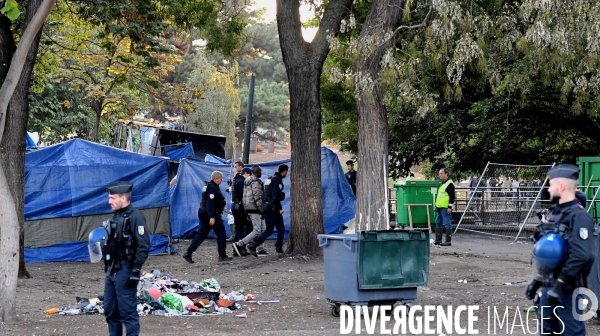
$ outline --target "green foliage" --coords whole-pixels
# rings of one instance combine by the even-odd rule
[[[188,82],[188,87],[202,89],[202,95],[194,102],[195,108],[193,112],[187,117],[188,126],[190,130],[196,131],[207,134],[223,135],[227,137],[227,143],[231,145],[236,145],[235,128],[235,122],[238,117],[240,110],[240,100],[238,96],[238,92],[234,86],[237,75],[237,69],[235,68],[224,71],[213,66],[207,58],[202,54],[198,54],[194,69],[190,75]]]
[[[285,135],[285,131],[289,130],[289,91],[287,83],[277,83],[273,81],[263,81],[256,84],[254,94],[253,121],[254,127],[253,132],[258,127],[273,131],[278,136],[281,138]],[[242,100],[241,109],[242,113],[240,114],[241,122],[245,124],[245,119],[247,107],[248,86],[244,85],[239,90],[240,99]]]
[[[471,2],[452,1],[436,2],[426,28],[399,30],[394,48],[382,59],[381,92],[388,111],[390,138],[391,173],[396,177],[405,175],[412,166],[427,162],[433,172],[444,166],[457,173],[482,170],[487,162],[532,164],[558,162],[574,162],[576,156],[600,154],[598,137],[600,116],[599,29],[600,4],[590,0],[577,0],[566,6],[560,2],[529,0],[517,2],[490,0]],[[339,51],[345,52],[348,44],[352,50],[351,30],[336,48],[335,61],[328,59],[329,67],[322,83],[323,90],[332,85],[328,81],[342,81],[342,85],[324,97],[323,106],[332,116],[325,118],[325,137],[348,143],[354,140],[351,135],[341,132],[327,132],[340,127],[329,124],[348,119],[350,130],[355,119],[347,117],[348,111],[336,107],[337,101],[342,101],[352,92],[351,85],[343,85],[350,75]],[[407,26],[421,22],[428,12],[429,1],[412,1]]]
[[[71,91],[69,86],[64,84],[52,85],[54,84],[47,84],[40,93],[31,96],[30,111],[27,130],[40,133],[40,141],[50,144],[61,142],[75,137],[79,138],[88,139],[94,122],[94,112],[86,103],[84,98],[81,94]],[[108,135],[105,127],[103,136],[110,136]]]
[[[11,21],[15,21],[18,17],[20,14],[20,12],[18,4],[15,0],[5,0],[4,2],[4,6],[0,9],[0,13],[6,15]]]

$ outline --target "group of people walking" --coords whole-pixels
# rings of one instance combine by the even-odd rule
[[[260,254],[267,254],[263,244],[266,239],[272,235],[275,228],[277,229],[276,252],[283,253],[283,243],[285,231],[283,216],[284,211],[281,204],[285,197],[283,180],[287,175],[289,168],[286,164],[279,165],[277,171],[264,182],[261,180],[262,174],[262,168],[257,165],[247,168],[243,163],[238,161],[235,165],[237,171],[232,181],[228,182],[232,192],[232,204],[231,208],[234,219],[233,256],[246,256],[251,254],[256,257]],[[194,263],[192,255],[212,230],[216,233],[219,257],[218,261],[228,261],[233,259],[226,254],[226,231],[222,218],[222,214],[227,204],[219,186],[223,180],[223,174],[219,171],[213,171],[210,180],[203,189],[200,207],[198,211],[199,229],[187,250],[182,256],[188,263]]]

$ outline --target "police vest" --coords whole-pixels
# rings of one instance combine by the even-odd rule
[[[266,201],[272,201],[272,180],[273,176],[271,176],[267,178],[267,180],[264,185],[265,185],[265,191],[263,195],[264,197],[262,198]]]
[[[206,203],[207,199],[206,198],[206,194],[208,187],[210,184],[214,184],[214,181],[210,180],[212,181],[206,182],[205,180],[206,185],[203,187],[201,201],[201,207],[205,208],[206,207]]]
[[[439,187],[438,192],[436,199],[436,203],[435,204],[437,208],[448,208],[450,199],[449,195],[446,191],[446,189],[453,181],[449,179]]]

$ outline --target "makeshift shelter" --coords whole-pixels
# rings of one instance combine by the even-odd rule
[[[120,181],[131,181],[134,185],[131,202],[145,216],[151,239],[151,254],[168,253],[170,236],[169,217],[169,187],[167,159],[134,153],[78,139],[74,139],[59,144],[27,153],[25,164],[25,262],[70,261],[88,261],[87,242],[89,232],[110,218],[113,211],[108,203],[108,197],[104,187],[111,182]]]
[[[206,181],[210,181],[211,172],[218,170],[224,174],[224,182],[220,185],[222,193],[230,200],[230,195],[226,193],[227,185],[226,181],[232,178],[231,165],[203,162],[197,160],[183,159],[180,163],[177,182],[171,191],[171,232],[173,238],[185,238],[192,237],[198,230],[198,222],[197,213],[201,198],[201,193]],[[325,233],[336,233],[341,225],[354,217],[355,213],[355,197],[345,177],[337,155],[327,148],[321,147],[321,171],[324,219]],[[288,175],[284,180],[286,198],[282,203],[284,211],[284,222],[286,229],[286,236],[289,231],[290,217],[290,177],[294,172],[290,160],[284,160],[262,163],[258,163],[262,169],[262,180],[264,181],[275,172],[280,164],[287,164],[290,168]],[[227,215],[223,213],[223,221],[227,224]],[[228,225],[225,225],[228,235],[230,234]],[[215,237],[212,231],[210,236]],[[228,210],[231,203],[227,205]]]

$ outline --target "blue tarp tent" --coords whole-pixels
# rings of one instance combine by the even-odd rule
[[[26,149],[30,149],[37,148],[37,146],[33,139],[32,138],[27,131],[26,136]]]
[[[187,143],[178,145],[174,145],[164,146],[165,154],[170,160],[175,161],[179,161],[185,158],[195,158],[195,155],[192,142]]]
[[[191,237],[198,231],[198,223],[197,212],[201,198],[201,192],[205,182],[210,180],[211,173],[215,170],[223,172],[225,181],[231,178],[229,175],[230,165],[203,162],[185,159],[180,162],[177,184],[171,189],[171,232],[173,238],[186,238]],[[324,215],[325,233],[335,233],[341,225],[354,217],[355,207],[355,198],[346,180],[337,155],[323,146],[321,150]],[[290,160],[258,163],[262,169],[262,181],[272,175],[280,164],[286,164],[290,166],[288,178],[284,179],[286,198],[282,203],[284,210],[284,221],[287,231],[289,231],[290,185],[289,176],[294,173]],[[222,182],[221,187],[223,195],[227,196],[226,192],[227,184]],[[223,220],[227,224],[227,217],[224,213]],[[229,234],[229,226],[225,225],[228,236]],[[210,236],[215,237],[212,231]]]
[[[135,184],[132,193],[132,204],[142,212],[146,218],[152,241],[151,253],[167,253],[170,234],[168,211],[169,202],[168,177],[168,164],[166,159],[133,153],[78,139],[74,139],[69,141],[35,151],[26,153],[25,176],[25,256],[27,262],[56,261],[78,261],[89,260],[87,249],[87,235],[93,229],[100,226],[102,221],[111,218],[111,210],[104,186],[115,181],[130,181]]]
[[[204,161],[206,162],[213,163],[217,163],[230,165],[231,164],[231,160],[226,160],[219,157],[211,154],[207,154],[205,157]]]

